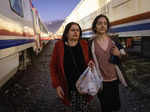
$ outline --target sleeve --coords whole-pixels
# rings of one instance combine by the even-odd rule
[[[52,53],[50,61],[50,74],[52,85],[55,89],[56,88],[59,86],[59,82],[58,69],[58,62],[57,55],[58,57],[57,52],[57,47],[58,49],[57,45],[56,43]]]
[[[124,47],[118,42],[115,41],[115,44],[118,48],[122,56],[125,56],[126,54]]]
[[[116,47],[117,46],[119,50],[124,48],[119,42],[115,42]]]

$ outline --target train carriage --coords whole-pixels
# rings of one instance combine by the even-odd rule
[[[79,3],[71,13],[65,20],[57,32],[57,35],[62,35],[62,33],[66,24],[72,21],[78,22],[83,30],[82,38],[86,39],[90,39],[93,35],[92,28],[91,30],[92,23],[94,19],[97,15],[102,14],[106,15],[109,19],[111,24],[110,32],[109,30],[110,35],[117,36],[115,37],[119,38],[124,47],[126,47],[129,51],[140,54],[141,55],[145,57],[150,57],[149,47],[150,45],[150,8],[149,3],[150,5],[150,0],[81,0]]]
[[[5,83],[16,73],[18,69],[25,69],[27,66],[31,61],[31,57],[30,55],[31,51],[35,51],[31,53],[33,53],[38,54],[42,49],[41,34],[42,30],[40,29],[40,25],[42,22],[39,25],[39,17],[37,11],[33,6],[31,0],[1,0],[0,3],[0,52],[0,87]],[[48,31],[44,32],[47,37],[49,37],[49,35]]]
[[[83,29],[83,38],[89,38],[93,36],[93,32],[91,30],[91,26],[92,22],[96,16],[100,14],[104,14],[107,15],[110,20],[111,25],[110,34],[110,35],[114,35],[118,37],[122,42],[126,48],[135,48],[131,50],[138,53],[146,57],[150,57],[149,47],[150,45],[150,6],[148,5],[150,2],[149,0],[96,0],[101,4],[99,8],[95,11],[91,13],[85,17],[78,21],[81,26]],[[88,25],[87,23],[88,20]]]

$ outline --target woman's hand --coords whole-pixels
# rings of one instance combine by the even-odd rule
[[[56,89],[58,96],[62,99],[64,99],[64,91],[63,90],[59,85]]]
[[[89,67],[93,69],[95,65],[93,61],[91,59],[88,64]]]
[[[115,56],[116,56],[120,57],[121,55],[120,51],[119,50],[115,45],[112,49],[111,53]]]

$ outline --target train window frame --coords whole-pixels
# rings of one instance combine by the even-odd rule
[[[18,16],[23,17],[24,17],[23,8],[23,1],[21,0],[13,0],[9,0],[11,10],[17,14]],[[16,7],[14,7],[15,5],[16,4],[12,2],[14,2],[17,1],[16,3],[18,3],[18,7],[19,6],[17,10]],[[18,1],[19,1],[21,2],[19,3]]]
[[[112,0],[111,3],[112,8],[115,8],[124,4],[128,2],[130,0]]]

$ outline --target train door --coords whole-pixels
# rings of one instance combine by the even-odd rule
[[[32,8],[33,17],[34,23],[34,33],[35,43],[36,41],[35,49],[33,50],[35,50],[37,54],[41,51],[42,47],[41,43],[40,30],[40,24],[39,26],[40,22],[39,24],[39,19],[37,11],[35,8]]]
[[[145,58],[146,57],[150,58],[149,45],[150,47],[150,36],[144,36],[143,38],[142,36],[141,43],[141,48],[142,54]]]

